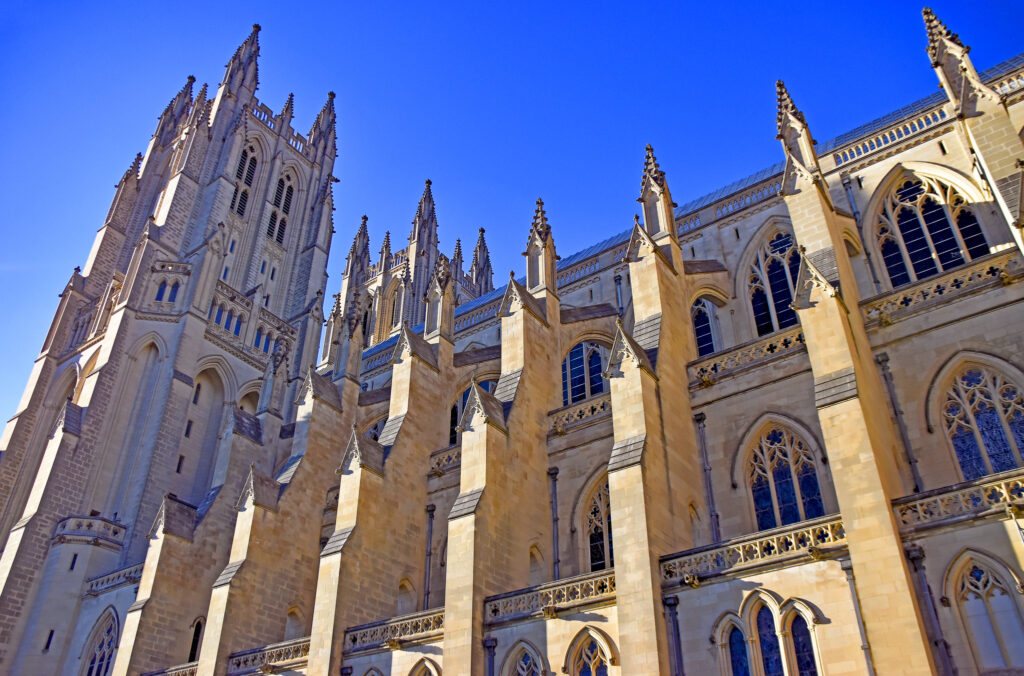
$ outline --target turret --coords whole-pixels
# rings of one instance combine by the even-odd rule
[[[478,240],[474,249],[472,262],[470,268],[469,273],[475,288],[475,292],[478,296],[493,291],[493,272],[485,239],[485,229],[480,227]]]

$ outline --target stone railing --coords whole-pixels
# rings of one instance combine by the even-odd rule
[[[141,676],[196,676],[198,673],[198,660],[184,664],[167,668],[167,669],[145,673]]]
[[[63,542],[86,542],[99,544],[106,543],[115,547],[120,547],[124,540],[126,530],[124,526],[116,522],[101,517],[83,516],[72,516],[61,520],[56,524],[53,540]]]
[[[484,601],[485,623],[493,624],[517,618],[535,615],[542,615],[550,618],[555,616],[558,611],[583,605],[611,602],[615,599],[616,586],[614,570],[604,570],[557,581],[526,589],[490,597]]]
[[[584,426],[610,416],[612,411],[611,407],[610,392],[554,411],[549,413],[550,433],[561,435],[576,427]]]
[[[363,360],[362,369],[363,374],[390,363],[394,353],[394,345],[378,352]]]
[[[678,233],[680,236],[698,228],[701,226],[701,219],[699,214],[695,214],[686,216],[679,225]]]
[[[448,471],[461,465],[461,445],[455,445],[450,447],[438,450],[432,453],[430,457],[430,469],[431,473],[437,476],[441,476]]]
[[[892,126],[868,138],[859,140],[855,143],[843,147],[833,152],[833,157],[837,167],[852,160],[875,151],[916,134],[946,120],[948,116],[942,106],[928,111],[914,118]]]
[[[567,269],[557,273],[557,282],[558,286],[563,286],[570,284],[599,271],[600,267],[598,255],[578,263]]]
[[[1005,97],[1024,89],[1024,71],[1019,71],[994,82],[990,85],[993,90]]]
[[[252,109],[252,113],[255,118],[266,125],[269,129],[274,130],[274,115],[272,110],[264,104],[258,102]]]
[[[690,381],[690,388],[708,386],[725,376],[745,369],[755,367],[772,360],[805,350],[804,339],[801,327],[795,326],[730,350],[714,354],[708,357],[690,363],[687,368]]]
[[[443,637],[444,621],[444,608],[424,611],[379,622],[349,628],[345,631],[343,649],[345,653],[384,648],[397,648],[408,642],[427,641]]]
[[[986,256],[956,270],[918,282],[883,296],[867,299],[860,304],[868,326],[879,325],[886,326],[902,318],[995,285],[1012,283],[1024,275],[1024,268],[1018,253],[1013,249]]]
[[[484,305],[460,316],[455,317],[454,328],[456,333],[464,330],[493,318],[496,316],[501,303],[501,297],[495,301]]]
[[[909,496],[894,501],[894,510],[902,531],[912,531],[951,524],[987,513],[1012,511],[1024,504],[1024,471],[1017,469],[1005,473]]]
[[[275,673],[274,669],[269,671],[264,665],[282,666],[283,664],[301,662],[309,656],[310,637],[302,637],[250,650],[238,652],[230,655],[228,659],[228,674],[258,673]]]
[[[732,196],[714,206],[716,218],[720,218],[777,195],[781,189],[781,180],[776,177],[769,182],[758,185],[742,193]]]
[[[696,587],[703,579],[725,574],[738,569],[784,564],[796,560],[821,558],[829,548],[846,544],[844,525],[837,515],[830,515],[784,527],[733,539],[724,543],[704,547],[661,558],[661,570],[663,585],[686,584]]]
[[[96,596],[105,591],[136,583],[141,579],[144,563],[138,563],[138,564],[95,577],[89,580],[86,595]]]

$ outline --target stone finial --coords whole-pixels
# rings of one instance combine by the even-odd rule
[[[923,20],[924,20],[928,36],[928,53],[933,65],[937,64],[940,54],[941,41],[945,39],[960,47],[964,46],[958,35],[949,30],[937,17],[930,7],[925,7],[922,11]]]
[[[665,178],[665,173],[661,170],[657,161],[651,144],[645,145],[645,156],[641,190],[642,192],[648,180],[655,182],[658,186],[663,186]]]
[[[783,81],[778,79],[776,83],[777,101],[777,130],[780,137],[786,123],[787,117],[792,117],[798,120],[806,126],[806,120],[803,114],[796,106]]]
[[[535,211],[531,226],[531,237],[535,234],[543,241],[547,239],[550,233],[550,226],[547,219],[542,198],[537,198]]]

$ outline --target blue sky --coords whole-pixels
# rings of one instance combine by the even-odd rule
[[[481,3],[397,2],[271,3],[7,2],[0,31],[0,129],[6,130],[0,149],[4,247],[0,249],[0,306],[8,318],[0,342],[7,366],[0,382],[0,417],[13,414],[65,283],[75,265],[83,265],[113,195],[113,185],[152,135],[157,116],[190,74],[215,88],[232,53],[256,21],[262,25],[259,98],[277,112],[291,91],[295,94],[295,128],[306,132],[330,90],[337,92],[338,146],[335,229],[328,294],[336,293],[345,256],[361,214],[368,214],[373,252],[388,228],[398,249],[407,235],[425,177],[433,180],[442,247],[449,255],[458,236],[470,250],[478,227],[485,227],[499,285],[511,269],[522,272],[522,252],[536,197],[544,197],[559,252],[564,256],[628,227],[635,211],[644,144],[652,143],[679,204],[781,160],[775,129],[774,81],[782,77],[821,142],[935,91],[938,82],[929,64],[919,4],[901,1],[842,3],[663,3],[553,2]],[[935,13],[964,38],[980,71],[1023,51],[1017,2],[948,2],[935,2]]]

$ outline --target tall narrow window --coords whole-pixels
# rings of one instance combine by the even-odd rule
[[[946,430],[964,478],[968,480],[1020,467],[1024,450],[1024,394],[1018,386],[1001,374],[980,365],[970,364],[960,369],[947,393],[942,411]]]
[[[199,401],[201,390],[201,384],[197,383],[195,387],[192,399],[192,403],[196,405]]]
[[[159,302],[163,301],[167,287],[166,281],[161,281],[158,287],[155,299],[158,303]]]
[[[273,201],[273,205],[276,207],[280,207],[285,187],[285,183],[283,178],[278,180]]]
[[[275,239],[277,243],[283,245],[285,237],[286,229],[286,219],[282,218],[279,222]]]
[[[586,541],[589,570],[594,571],[603,570],[614,566],[609,493],[609,486],[606,479],[589,499],[584,518],[584,534]]]
[[[170,292],[168,298],[168,303],[174,303],[176,299],[177,294],[181,285],[177,282],[174,282],[170,288]]]
[[[761,607],[756,617],[756,622],[758,634],[758,640],[761,656],[764,676],[783,676],[782,660],[778,636],[776,632],[774,618],[770,610],[766,607]]]
[[[702,298],[695,301],[691,309],[691,315],[695,334],[698,356],[705,356],[714,353],[716,349],[712,321],[712,310],[711,303],[706,299]]]
[[[758,335],[763,335],[797,324],[797,317],[795,312],[791,307],[800,264],[800,255],[796,248],[792,235],[784,232],[778,232],[759,250],[749,273],[748,288],[755,325]]]
[[[198,653],[202,636],[203,626],[202,620],[195,621],[189,653],[188,662],[192,662],[198,659]]]
[[[748,467],[750,486],[758,529],[763,530],[821,516],[824,512],[818,477],[810,448],[804,441],[787,429],[779,426],[773,426],[763,433],[752,450]]]
[[[237,203],[235,209],[236,213],[240,216],[244,217],[249,196],[248,190],[242,190],[238,197]]]
[[[569,352],[562,364],[563,406],[590,398],[604,392],[604,379],[602,373],[607,364],[607,348],[597,343],[591,342],[581,342],[574,346]]]
[[[278,215],[276,211],[272,211],[270,217],[266,233],[266,237],[273,237],[276,231],[276,227],[278,219]]]
[[[750,676],[750,671],[749,658],[746,640],[741,630],[737,627],[733,627],[729,634],[728,643],[730,661],[732,676]]]
[[[791,623],[791,634],[797,670],[797,676],[814,676],[818,674],[812,641],[806,620],[798,614]]]
[[[290,213],[290,209],[293,197],[293,186],[289,185],[285,192],[285,196],[282,207],[283,211],[286,215]]]
[[[974,650],[980,672],[984,671],[1024,666],[1024,629],[1013,595],[1006,584],[988,567],[977,561],[970,561],[963,569],[956,582],[957,600],[964,626],[968,634],[968,642]]]
[[[935,275],[963,264],[968,261],[988,253],[989,248],[973,210],[961,194],[951,186],[929,177],[919,177],[908,174],[895,183],[881,209],[875,233],[877,242],[892,285],[895,287]]]

